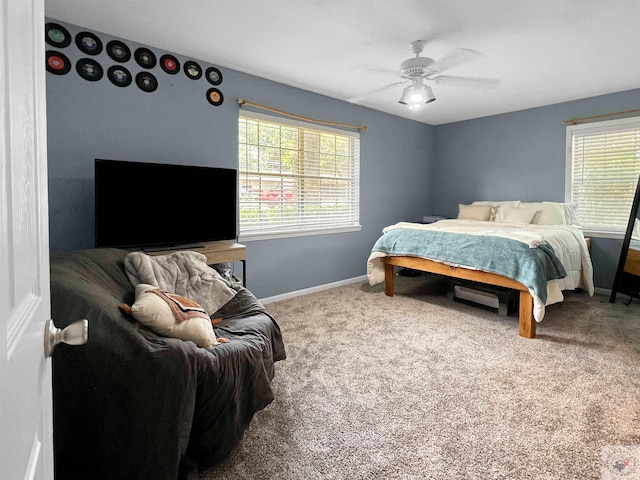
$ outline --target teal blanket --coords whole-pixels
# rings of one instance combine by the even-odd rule
[[[533,248],[519,241],[500,237],[475,235],[437,231],[405,229],[394,229],[383,234],[372,248],[372,252],[381,252],[389,255],[414,256],[493,273],[516,280],[524,285],[538,297],[544,306],[547,299],[547,281],[563,278],[567,275],[565,270],[551,246],[545,243]]]

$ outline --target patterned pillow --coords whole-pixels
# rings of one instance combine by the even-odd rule
[[[171,293],[149,284],[138,284],[135,288],[135,302],[130,308],[131,315],[139,322],[152,330],[159,335],[193,342],[200,347],[206,347],[218,345],[218,341],[213,330],[212,321],[203,308],[195,302],[184,297]],[[126,312],[126,308],[121,309]]]

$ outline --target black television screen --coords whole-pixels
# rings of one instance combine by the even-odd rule
[[[175,248],[191,246],[210,241],[233,240],[237,238],[236,214],[237,208],[237,171],[233,169],[113,160],[95,159],[95,241],[97,247],[142,247]]]

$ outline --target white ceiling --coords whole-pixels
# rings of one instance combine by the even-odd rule
[[[479,58],[442,73],[448,75],[498,78],[499,87],[490,90],[446,85],[433,85],[437,100],[415,111],[397,103],[403,86],[396,86],[368,96],[357,103],[371,108],[434,125],[508,112],[640,87],[640,0],[161,0],[45,0],[46,16],[224,67],[230,68],[346,101],[401,79],[394,74],[402,61],[413,56],[409,44],[417,38],[428,41],[422,55],[438,60],[457,48],[472,49],[482,54]]]

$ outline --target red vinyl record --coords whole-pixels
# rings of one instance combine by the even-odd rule
[[[63,75],[69,72],[71,68],[71,63],[68,57],[63,54],[59,52],[53,51],[46,51],[46,68],[48,72],[58,75]]]
[[[171,74],[177,74],[180,70],[180,64],[176,57],[172,55],[166,54],[162,55],[159,62],[161,67],[166,73]]]

